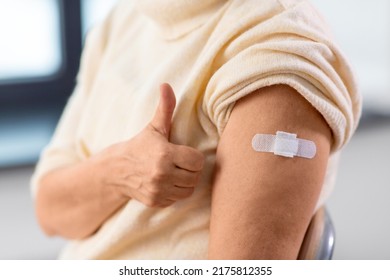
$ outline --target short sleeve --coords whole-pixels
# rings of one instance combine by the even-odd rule
[[[54,134],[49,144],[42,152],[31,181],[31,190],[34,197],[35,197],[39,184],[39,181],[44,174],[52,170],[77,163],[81,160],[77,152],[76,145],[78,126],[82,117],[84,109],[88,101],[88,97],[90,93],[104,53],[108,38],[109,17],[105,22],[92,30],[89,34],[83,51],[80,68],[77,79],[77,84],[75,89],[68,101]]]
[[[325,23],[315,9],[307,1],[303,1],[298,4],[289,8],[283,7],[282,11],[263,21],[243,30],[231,40],[227,46],[222,49],[218,59],[220,63],[213,74],[206,88],[202,107],[221,135],[228,121],[232,109],[236,101],[260,88],[277,84],[285,84],[291,86],[322,114],[332,131],[334,140],[331,151],[339,150],[349,140],[357,126],[361,110],[361,101],[354,76],[348,62],[333,41]],[[245,26],[245,22],[241,22],[241,26]]]

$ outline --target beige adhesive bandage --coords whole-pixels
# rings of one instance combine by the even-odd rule
[[[316,146],[314,142],[309,140],[297,138],[297,134],[286,133],[288,132],[277,131],[276,135],[264,134],[257,134],[253,137],[252,142],[252,146],[255,151],[260,152],[272,152],[276,155],[293,158],[295,156],[306,158],[310,159],[314,157],[316,153]]]

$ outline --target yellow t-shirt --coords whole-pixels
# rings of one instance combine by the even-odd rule
[[[201,182],[192,196],[164,209],[149,208],[132,199],[110,218],[104,224],[93,236],[80,241],[70,241],[60,258],[92,259],[203,259],[207,257],[210,210],[210,191],[217,145],[221,134],[228,120],[235,101],[259,88],[275,84],[286,84],[294,88],[323,115],[333,132],[334,142],[321,197],[316,206],[324,202],[333,184],[338,151],[349,140],[355,129],[360,115],[361,103],[348,63],[333,42],[326,25],[313,7],[307,1],[283,0],[213,0],[182,1],[172,0],[142,0],[132,1],[122,0],[103,24],[92,31],[88,38],[83,55],[77,86],[68,104],[51,142],[44,151],[33,179],[33,192],[37,189],[37,182],[42,175],[52,169],[82,161],[112,144],[132,138],[142,130],[153,117],[159,98],[159,85],[163,82],[169,82],[175,90],[177,101],[170,138],[173,143],[191,146],[204,153],[206,160]]]

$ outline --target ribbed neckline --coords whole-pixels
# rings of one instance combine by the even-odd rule
[[[155,24],[164,39],[174,39],[182,36],[195,29],[207,21],[215,11],[221,8],[228,0],[136,0],[136,5],[137,9]]]

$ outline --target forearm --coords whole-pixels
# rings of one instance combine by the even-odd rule
[[[39,189],[36,199],[36,210],[38,219],[45,232],[49,235],[59,235],[66,238],[73,239],[82,239],[94,233],[101,225],[110,216],[128,200],[117,191],[116,187],[106,184],[105,179],[105,167],[103,161],[97,158],[92,158],[75,165],[54,170],[43,176],[39,183]]]

